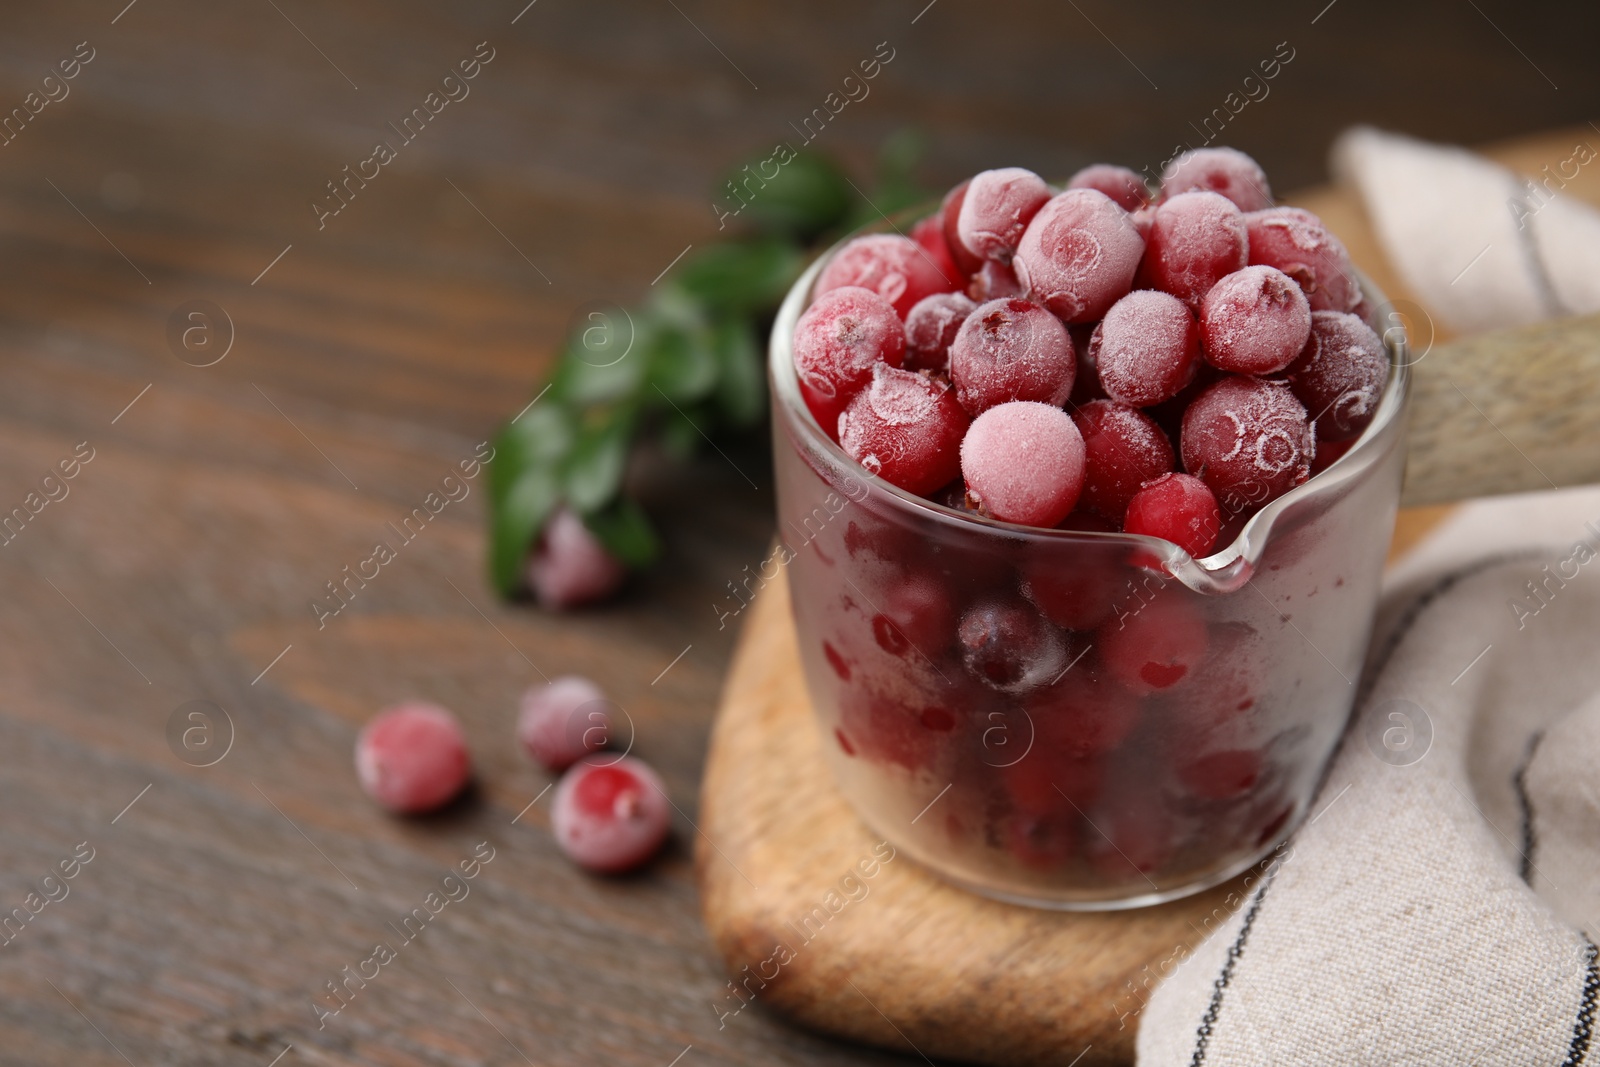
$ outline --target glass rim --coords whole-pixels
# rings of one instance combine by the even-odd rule
[[[844,245],[859,235],[890,230],[904,234],[895,219],[888,218],[845,235],[819,255],[790,287],[773,322],[768,348],[768,383],[782,410],[773,413],[806,436],[806,444],[905,508],[941,523],[954,523],[965,529],[989,529],[998,535],[1064,543],[1078,542],[1135,546],[1160,557],[1171,575],[1199,592],[1231,592],[1247,582],[1272,536],[1274,526],[1288,511],[1333,495],[1371,471],[1394,444],[1393,438],[1403,424],[1410,397],[1409,341],[1403,323],[1397,322],[1379,333],[1390,360],[1390,372],[1371,422],[1335,462],[1258,510],[1231,541],[1206,557],[1195,558],[1165,539],[1122,532],[1079,531],[1029,526],[960,511],[905,490],[866,470],[822,429],[802,397],[792,359],[792,334],[810,299],[817,276]],[[1376,309],[1388,301],[1367,276],[1351,267],[1365,300]],[[908,224],[930,213],[928,205],[901,213],[896,218]]]

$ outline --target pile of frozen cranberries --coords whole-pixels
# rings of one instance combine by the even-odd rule
[[[1164,538],[1198,558],[1221,548],[1256,510],[1335,461],[1372,420],[1389,366],[1343,245],[1307,210],[1274,206],[1262,168],[1239,151],[1212,147],[1176,159],[1154,196],[1136,172],[1106,163],[1087,167],[1058,191],[1027,169],[985,170],[949,192],[939,212],[919,222],[910,233],[861,236],[843,246],[819,275],[812,304],[797,323],[792,348],[802,396],[820,425],[865,469],[906,490],[981,515],[1030,526],[1138,533]]]

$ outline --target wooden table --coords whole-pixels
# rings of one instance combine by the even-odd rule
[[[1298,56],[1230,136],[1289,186],[1317,179],[1327,138],[1356,117],[1399,122],[1437,137],[1475,140],[1584,117],[1594,90],[1581,27],[1519,26],[1518,42],[1564,90],[1555,94],[1478,15],[1406,10],[1380,35],[1354,3],[1318,20],[1265,4],[1228,25],[1198,12],[1151,29],[1128,7],[1024,5],[1042,24],[1020,35],[953,4],[826,5],[760,15],[728,2],[631,7],[575,4],[238,4],[116,0],[17,8],[0,35],[0,103],[20,106],[59,60],[94,55],[0,151],[0,509],[18,507],[73,450],[93,457],[0,550],[0,909],[35,907],[42,880],[85,841],[94,856],[0,951],[0,1061],[37,1064],[639,1064],[886,1062],[895,1058],[801,1033],[759,1012],[717,1028],[724,979],[697,920],[689,857],[704,742],[733,638],[711,608],[725,582],[763,554],[772,508],[760,442],[726,446],[759,490],[715,457],[684,470],[637,472],[666,536],[667,561],[612,608],[565,618],[495,604],[482,579],[482,479],[319,630],[311,605],[529,397],[574,309],[591,297],[635,301],[682,249],[715,239],[707,189],[727,163],[780,137],[883,39],[897,58],[822,146],[860,164],[884,133],[912,121],[934,132],[929,184],[1005,160],[1061,174],[1094,157],[1159,163],[1192,121],[1287,36]],[[514,699],[529,682],[568,671],[603,678],[678,802],[675,841],[661,862],[634,879],[594,881],[554,851],[541,794],[550,781],[511,746]],[[412,695],[447,703],[463,717],[480,771],[476,795],[439,816],[411,823],[383,817],[360,796],[349,762],[354,732],[383,703]],[[311,204],[483,40],[494,53],[470,88],[321,228]],[[219,363],[197,368],[172,354],[168,320],[199,299],[226,311],[233,343]],[[196,699],[225,709],[234,740],[214,766],[186,766],[168,743]],[[483,841],[495,858],[418,936],[403,945],[395,926]],[[384,941],[396,956],[320,1025],[315,999]],[[1348,95],[1346,67],[1357,60],[1386,78]],[[1439,44],[1425,64],[1408,61],[1422,39]]]

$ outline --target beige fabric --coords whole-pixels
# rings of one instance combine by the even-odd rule
[[[1560,192],[1560,173],[1533,182],[1463,148],[1437,145],[1360,126],[1341,135],[1333,150],[1334,171],[1357,187],[1387,257],[1422,302],[1456,332],[1475,332],[1531,323],[1549,317],[1600,311],[1600,210]],[[1585,164],[1574,158],[1555,163],[1569,171]]]
[[[1600,514],[1600,492],[1586,490],[1472,504],[1392,575],[1359,710],[1312,812],[1264,887],[1156,990],[1140,1024],[1139,1062],[1146,1065],[1423,1064],[1600,1064],[1600,1034],[1590,1040],[1599,981],[1592,939],[1600,936]]]

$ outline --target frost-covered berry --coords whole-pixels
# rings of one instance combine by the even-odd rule
[[[1202,479],[1214,493],[1225,515],[1238,515],[1257,508],[1307,480],[1315,450],[1314,434],[1305,409],[1286,382],[1229,376],[1211,386],[1191,403],[1182,420],[1180,450],[1185,471]]]
[[[914,225],[909,235],[927,254],[942,277],[958,285],[964,274],[957,265],[943,234],[942,220],[937,216],[928,216]]]
[[[1058,406],[1070,396],[1076,373],[1076,355],[1070,335],[1057,317],[1036,303],[1016,298],[990,301],[973,310],[960,327],[950,349],[949,374],[961,404],[972,416],[1001,403],[1020,400],[1037,401]]]
[[[459,794],[470,777],[470,762],[462,729],[452,712],[431,703],[413,701],[396,705],[381,712],[362,729],[356,741],[355,763],[361,787],[373,800],[391,811],[403,814],[418,814],[437,809]]]
[[[1372,420],[1388,374],[1389,362],[1382,342],[1374,330],[1355,315],[1331,311],[1313,311],[1311,334],[1302,352],[1285,374],[1296,397],[1305,405],[1314,422],[1319,443],[1346,441],[1359,435]]]
[[[546,684],[529,687],[522,696],[517,727],[517,738],[528,755],[546,768],[557,771],[563,770],[583,757],[606,747],[612,725],[608,711],[612,706],[596,683],[580,676],[562,676]]]
[[[581,867],[599,873],[621,873],[640,866],[657,852],[669,834],[670,806],[662,780],[645,762],[633,757],[622,757],[613,761],[591,757],[575,765],[562,777],[554,792],[551,809],[551,826],[561,851]]]
[[[1111,164],[1100,163],[1088,166],[1075,173],[1067,182],[1067,188],[1087,188],[1096,190],[1106,195],[1126,211],[1133,212],[1146,205],[1150,199],[1150,192],[1143,178],[1131,169]]]
[[[1208,633],[1203,617],[1184,597],[1186,593],[1165,589],[1156,592],[1153,598],[1105,623],[1098,632],[1098,648],[1100,656],[1110,674],[1137,695],[1169,689],[1183,681],[1203,659],[1208,647]]]
[[[960,278],[944,276],[936,262],[922,247],[908,237],[895,234],[876,234],[854,238],[835,254],[817,280],[815,294],[819,296],[843,287],[860,287],[873,291],[890,303],[901,318],[921,299],[933,293],[947,291],[958,287]]]
[[[1221,529],[1221,514],[1214,494],[1200,479],[1185,473],[1167,473],[1145,484],[1129,503],[1123,527],[1125,532],[1162,538],[1178,546],[1192,557],[1199,558],[1210,554]]]
[[[1191,150],[1178,157],[1165,169],[1161,189],[1161,199],[1166,200],[1183,193],[1200,190],[1218,193],[1232,201],[1243,211],[1263,210],[1272,206],[1272,195],[1263,170],[1251,157],[1235,149],[1223,147]]]
[[[551,517],[527,563],[527,581],[539,604],[552,610],[562,610],[605,599],[615,592],[626,576],[626,566],[610,554],[578,516],[566,508],[561,508]]]
[[[1091,338],[1091,354],[1102,386],[1109,397],[1135,407],[1146,407],[1172,398],[1191,382],[1201,364],[1200,331],[1192,312],[1176,296],[1153,290],[1137,290],[1122,298],[1109,310]]]
[[[980,258],[1006,263],[1012,259],[1027,224],[1052,195],[1050,188],[1037,174],[1022,168],[1013,167],[981,172],[969,181],[957,219],[957,237],[967,250]]]
[[[1216,193],[1191,191],[1160,203],[1152,217],[1137,281],[1139,287],[1156,289],[1176,296],[1192,308],[1198,308],[1202,299],[1220,279],[1248,265],[1248,236],[1244,217],[1235,204]]]
[[[977,271],[984,261],[965,248],[959,238],[957,227],[960,213],[971,180],[962,182],[950,190],[943,199],[938,216],[945,239],[951,255],[962,274],[970,275]]]
[[[889,302],[871,290],[847,286],[821,294],[801,316],[795,330],[791,349],[804,400],[824,431],[836,439],[838,417],[857,392],[869,382],[874,365],[900,366],[904,359],[906,340],[903,323]]]
[[[948,365],[950,347],[962,323],[978,305],[961,292],[933,294],[925,298],[912,308],[905,321],[906,347],[904,366],[910,370],[944,371]]]
[[[1064,643],[1057,632],[1027,605],[1016,603],[987,603],[974,606],[962,618],[957,633],[963,664],[976,679],[1002,692],[1020,692],[1046,684],[1056,677],[1066,664]]]
[[[1134,408],[1109,399],[1082,405],[1072,417],[1084,440],[1086,468],[1081,502],[1083,506],[1109,521],[1120,525],[1131,499],[1143,484],[1174,468],[1173,450],[1164,432],[1151,418]]]
[[[1041,303],[1067,323],[1089,322],[1101,318],[1114,302],[1131,290],[1134,275],[1144,250],[1144,242],[1128,213],[1098,190],[1080,188],[1064,191],[1040,208],[1026,229],[1013,262],[1017,277],[1032,299]]]
[[[960,468],[970,496],[994,519],[1050,528],[1066,517],[1076,503],[1084,483],[1084,441],[1072,419],[1058,407],[1031,401],[1015,401],[993,407],[981,414],[972,424],[960,446]]]
[[[1268,266],[1250,266],[1219,280],[1205,296],[1199,312],[1207,362],[1219,369],[1241,374],[1264,375],[1286,368],[1303,351],[1311,329],[1311,313],[1306,297],[1298,285],[1283,272]]]
[[[880,364],[875,367],[871,383],[857,394],[838,420],[840,446],[867,470],[912,493],[925,496],[952,481],[960,472],[960,446],[970,420],[949,385],[941,380]]]
[[[1342,243],[1328,231],[1317,216],[1301,208],[1281,207],[1250,213],[1244,216],[1249,242],[1249,264],[1275,267],[1295,280],[1305,294],[1312,310],[1353,311],[1363,298],[1348,253]]]

